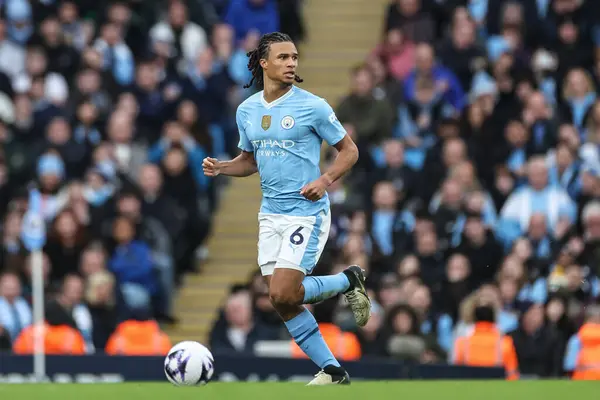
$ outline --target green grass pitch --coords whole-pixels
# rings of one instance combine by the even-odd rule
[[[166,383],[84,384],[39,384],[0,385],[0,399],[5,400],[144,400],[162,399],[193,400],[217,399],[222,400],[307,400],[317,399],[338,400],[379,400],[383,399],[414,400],[577,400],[600,399],[600,382],[574,382],[566,381],[521,381],[515,382],[493,381],[405,381],[383,382],[355,382],[349,386],[306,387],[301,383],[211,383],[206,386],[178,388]]]

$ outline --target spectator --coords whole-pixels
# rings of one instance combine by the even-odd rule
[[[80,11],[77,5],[74,1],[64,1],[60,6],[58,12],[58,16],[65,43],[72,45],[77,51],[81,52],[89,42],[91,34],[90,29],[90,25],[81,20],[80,19]]]
[[[534,92],[527,98],[525,106],[523,110],[522,120],[526,127],[530,131],[527,149],[528,156],[536,154],[543,154],[547,152],[556,145],[556,121],[553,114],[542,92]]]
[[[503,249],[497,241],[492,231],[486,228],[480,215],[472,213],[469,213],[466,217],[464,229],[460,244],[456,249],[457,252],[466,256],[472,267],[472,271],[469,278],[473,285],[476,287],[490,280],[495,274],[498,269],[503,253]]]
[[[578,130],[581,136],[583,135],[585,122],[588,118],[589,112],[591,111],[596,99],[593,82],[589,74],[584,70],[578,68],[570,71],[566,76],[563,91],[562,105],[561,109],[562,117],[565,122],[573,124]]]
[[[153,26],[149,33],[151,41],[166,41],[173,47],[177,58],[183,58],[186,62],[191,62],[208,47],[208,36],[202,27],[190,20],[187,6],[181,1],[175,1],[170,3],[167,19],[159,22]]]
[[[236,40],[242,40],[250,31],[255,30],[261,35],[279,30],[280,20],[277,10],[277,3],[273,0],[232,0],[229,4],[225,17],[225,21],[232,26],[235,31]]]
[[[600,191],[599,187],[600,181],[600,167],[597,168],[588,166],[584,166],[581,170],[581,191],[578,200],[578,218],[581,222],[582,212],[583,210],[588,203],[594,199],[600,198]]]
[[[587,127],[584,138],[585,143],[581,147],[580,154],[585,163],[593,167],[600,166],[600,151],[598,151],[597,146],[600,142],[600,102],[596,102],[593,107],[590,114],[587,119]]]
[[[0,71],[5,75],[2,79],[14,79],[25,69],[25,52],[23,48],[10,40],[10,36],[7,37],[8,31],[7,21],[3,20],[0,23],[0,61]]]
[[[459,304],[465,299],[472,290],[472,268],[467,258],[460,253],[456,253],[447,260],[445,277],[440,289],[436,295],[436,302],[440,309],[447,313],[455,320],[458,315]]]
[[[495,284],[484,284],[478,288],[475,292],[465,299],[461,305],[459,313],[460,320],[454,326],[454,336],[457,337],[468,335],[472,332],[474,325],[474,310],[478,304],[484,304],[489,305],[494,309],[495,323],[499,330],[505,334],[510,332],[516,329],[518,325],[518,318],[512,313],[502,308],[502,301],[499,289]],[[507,275],[513,279],[517,279],[517,275],[511,273]]]
[[[0,271],[18,271],[23,258],[22,255],[24,248],[20,240],[21,226],[22,221],[21,214],[17,211],[12,211],[6,215],[3,226],[2,249],[1,257]]]
[[[518,363],[517,357],[511,336],[501,335],[494,323],[495,319],[493,307],[484,305],[480,305],[475,308],[475,327],[473,333],[469,336],[458,338],[453,348],[452,363],[459,365],[482,366],[492,366],[501,365],[506,369],[507,380],[514,380],[519,378]],[[501,346],[501,353],[497,350],[499,342]]]
[[[109,144],[112,148],[113,155],[115,162],[117,171],[125,176],[129,181],[135,181],[139,173],[142,164],[146,161],[147,155],[147,150],[145,146],[138,142],[134,142],[134,122],[130,115],[123,111],[115,111],[109,118],[107,129]]]
[[[386,41],[374,50],[373,55],[377,56],[384,62],[385,66],[393,78],[401,81],[405,79],[414,67],[415,47],[414,43],[407,39],[402,30],[398,29],[392,29],[387,32]]]
[[[245,353],[253,353],[256,342],[262,340],[274,339],[271,331],[261,324],[257,322],[252,309],[252,300],[250,294],[246,291],[240,291],[231,295],[227,301],[224,311],[224,316],[225,320],[215,329],[211,332],[210,341],[211,350],[220,351],[229,351]]]
[[[563,296],[559,295],[552,295],[547,301],[545,305],[545,320],[549,327],[550,326],[558,333],[558,341],[557,345],[559,348],[558,354],[562,355],[564,354],[567,342],[571,335],[575,333],[575,325],[569,318],[567,313],[568,303],[567,299]]]
[[[120,192],[117,202],[117,210],[119,215],[127,218],[135,223],[135,228],[136,238],[150,246],[151,252],[151,263],[158,270],[162,297],[160,303],[158,318],[165,321],[174,322],[170,312],[174,279],[172,245],[167,232],[160,222],[150,216],[141,214],[141,202],[137,190],[130,188],[125,188]],[[112,236],[114,226],[108,226],[110,233],[106,232]]]
[[[156,218],[167,230],[172,241],[175,243],[183,227],[184,222],[187,217],[186,210],[179,208],[172,196],[163,190],[163,176],[158,166],[151,164],[145,164],[140,168],[139,178],[139,182],[143,197],[142,213]]]
[[[421,356],[425,350],[425,343],[419,332],[417,315],[411,308],[404,305],[398,305],[389,312],[391,331],[389,332],[385,341],[386,353],[398,358],[412,360],[420,360]]]
[[[59,20],[56,16],[50,16],[42,21],[39,31],[39,44],[43,47],[48,58],[48,72],[52,72],[64,76],[73,76],[76,72],[79,62],[79,54],[75,48],[63,42],[61,27]]]
[[[443,184],[438,207],[430,206],[437,234],[440,241],[440,247],[444,250],[451,246],[455,246],[459,243],[463,220],[462,207],[462,200],[460,182],[456,179],[448,179]]]
[[[396,0],[389,5],[386,16],[385,27],[386,32],[396,28],[401,28],[406,32],[408,39],[416,43],[423,42],[432,42],[436,35],[434,22],[430,15],[423,8],[423,2],[420,0]]]
[[[122,286],[128,306],[132,308],[145,307],[151,307],[150,299],[158,294],[158,288],[153,273],[153,266],[150,247],[145,243],[141,241],[135,240],[136,233],[134,222],[124,217],[119,217],[114,221],[113,232],[113,238],[115,245],[114,252],[109,262],[109,268],[117,277]]]
[[[580,175],[580,164],[576,157],[578,157],[576,153],[574,154],[567,144],[559,144],[557,147],[555,156],[555,163],[550,168],[550,179],[553,184],[557,184],[565,190],[572,200],[576,201],[580,193],[580,183],[579,179]]]
[[[518,329],[511,334],[517,355],[521,375],[525,376],[529,375],[539,377],[543,377],[560,376],[561,366],[560,353],[553,351],[555,347],[559,346],[559,339],[558,332],[551,326],[544,324],[544,315],[545,311],[543,306],[538,304],[531,304],[523,313],[521,323]]]
[[[5,9],[7,24],[7,29],[9,37],[12,41],[20,45],[25,45],[34,32],[35,27],[33,25],[31,4],[25,0],[11,0],[6,3]]]
[[[450,28],[451,33],[450,38],[445,40],[439,48],[438,53],[441,63],[455,72],[462,88],[470,88],[472,79],[476,72],[483,69],[486,63],[484,50],[477,43],[476,27],[472,18],[468,15],[463,19],[459,19],[456,15],[464,11],[461,7],[455,10],[455,17]]]
[[[435,98],[441,97],[452,109],[445,116],[462,111],[465,105],[464,90],[461,86],[454,73],[450,70],[441,65],[436,64],[434,50],[431,45],[422,43],[417,46],[415,57],[416,62],[415,68],[404,82],[404,89],[405,99],[410,102],[416,98],[426,96],[417,96],[417,90],[420,85],[434,91]],[[430,119],[439,118],[441,116],[430,116]],[[416,1],[414,0],[402,0],[405,1]]]
[[[195,59],[190,62],[189,67],[185,69],[186,76],[183,81],[184,87],[184,95],[188,98],[196,103],[199,108],[203,110],[203,117],[207,122],[217,124],[223,125],[228,102],[227,92],[232,87],[232,81],[226,68],[215,68],[215,56],[214,51],[210,48],[207,49],[197,55]]]
[[[553,187],[548,184],[548,170],[543,159],[534,157],[528,164],[528,179],[529,185],[516,192],[509,197],[502,210],[497,232],[499,236],[507,244],[511,243],[515,237],[524,232],[533,212],[541,212],[548,219],[549,229],[554,237],[558,239],[562,238],[575,220],[575,206],[564,190],[559,188]]]
[[[466,144],[461,138],[449,137],[439,144],[439,147],[434,147],[428,150],[427,158],[422,173],[425,179],[420,182],[418,194],[424,203],[429,204],[432,198],[440,185],[445,179],[449,171],[450,171],[466,160],[468,156]],[[433,208],[435,210],[435,202]]]
[[[28,254],[25,258],[21,266],[21,280],[23,295],[28,301],[31,305],[33,292],[32,285],[32,255]],[[54,286],[58,283],[50,281],[50,275],[52,270],[52,266],[48,254],[42,253],[42,276],[44,279],[44,293],[49,294],[54,290]]]
[[[384,142],[383,146],[384,164],[372,173],[373,178],[373,182],[379,182],[383,180],[392,182],[399,196],[401,201],[411,197],[415,190],[417,185],[415,181],[415,171],[405,164],[404,152],[405,148],[401,141],[395,139],[391,139]]]
[[[234,52],[235,48],[234,37],[235,33],[233,29],[230,25],[223,23],[214,26],[211,41],[212,46],[215,51],[215,59],[218,64],[228,65]]]
[[[157,322],[149,317],[149,311],[139,307],[132,312],[130,318],[119,324],[114,332],[109,339],[105,349],[106,354],[111,355],[140,356],[164,356],[169,352],[171,345],[169,338],[160,328]]]
[[[547,266],[556,255],[556,243],[548,231],[546,217],[541,213],[535,213],[531,218],[526,236],[531,247],[531,254],[528,258],[528,262],[531,266],[535,266],[536,269],[530,272],[539,271],[543,274],[547,274]]]
[[[39,181],[39,188],[32,189],[29,196],[35,201],[41,201],[43,205],[42,214],[47,221],[53,220],[65,204],[66,200],[65,194],[62,186],[65,175],[65,166],[63,160],[56,153],[52,152],[43,155],[38,162],[37,169],[37,173]]]
[[[397,196],[395,188],[391,182],[380,182],[375,186],[373,197],[374,209],[371,218],[373,240],[382,256],[389,256],[393,253],[392,230],[396,215]]]
[[[124,305],[118,303],[124,301],[117,294],[121,293],[116,284],[115,278],[111,274],[106,271],[97,271],[88,276],[87,286],[85,296],[86,304],[89,310],[93,327],[92,336],[92,342],[95,349],[99,351],[104,349],[111,335],[115,330],[121,317],[125,314]]]
[[[85,342],[79,332],[68,324],[64,323],[58,319],[46,322],[43,326],[44,330],[44,345],[45,353],[51,355],[85,355]],[[22,332],[13,345],[13,353],[21,355],[30,355],[34,353],[34,327],[30,326]]]
[[[352,75],[353,81],[351,93],[342,100],[338,106],[337,113],[340,122],[351,124],[356,131],[358,145],[369,144],[379,145],[383,138],[387,138],[391,136],[392,123],[394,118],[389,104],[384,100],[377,100],[373,95],[374,82],[372,74],[364,65],[354,69]]]
[[[578,380],[597,380],[600,376],[600,371],[598,368],[598,342],[600,335],[597,333],[600,328],[600,310],[597,306],[587,307],[585,322],[577,334],[570,339],[567,348],[564,361],[564,370],[572,374],[573,379]]]
[[[44,249],[54,267],[51,273],[51,280],[61,281],[66,275],[77,272],[81,252],[86,244],[85,230],[78,222],[73,212],[69,209],[65,209],[56,216],[49,239]]]
[[[236,48],[230,60],[228,71],[232,79],[239,85],[244,86],[252,77],[251,73],[247,68],[248,58],[247,53],[258,46],[260,36],[257,31],[254,30],[249,32],[242,40],[240,44]],[[247,95],[250,95],[249,91],[246,91]]]
[[[583,210],[582,218],[584,226],[584,232],[583,236],[584,240],[583,249],[580,257],[584,263],[592,269],[596,266],[596,269],[591,272],[597,277],[600,276],[600,271],[597,266],[600,266],[600,260],[598,256],[598,250],[600,247],[600,202],[596,201],[588,203]]]
[[[375,97],[381,99],[386,98],[394,104],[399,103],[402,98],[402,89],[401,85],[397,85],[398,81],[388,72],[384,63],[386,59],[378,56],[376,50],[366,61],[367,66],[373,75],[374,81],[374,93]],[[414,66],[414,62],[411,60],[410,71]]]
[[[0,278],[0,328],[3,334],[9,343],[16,340],[21,332],[32,323],[32,312],[31,308],[27,302],[21,295],[21,285],[18,276],[12,273],[4,273]]]
[[[167,106],[164,94],[161,90],[157,66],[153,63],[151,59],[144,59],[137,64],[135,83],[133,86],[132,91],[135,96],[139,109],[137,125],[141,130],[145,132],[145,137],[150,141],[154,141],[158,136],[160,128],[164,120]]]
[[[94,45],[95,50],[102,54],[103,62],[103,70],[110,71],[113,77],[118,84],[124,86],[131,84],[134,78],[134,71],[135,67],[134,63],[133,54],[130,49],[124,41],[122,27],[116,23],[108,22],[100,28],[101,32],[100,36],[96,41]]]

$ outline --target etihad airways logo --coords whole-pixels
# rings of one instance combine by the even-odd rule
[[[292,140],[278,140],[265,139],[261,140],[253,140],[252,142],[254,149],[274,149],[276,148],[287,149],[291,148],[295,146],[295,142]]]
[[[284,157],[288,152],[284,150],[290,149],[294,147],[296,143],[292,140],[281,140],[263,139],[261,140],[253,140],[252,144],[255,150],[255,155],[259,156],[268,157]]]

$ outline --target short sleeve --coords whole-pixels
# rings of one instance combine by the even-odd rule
[[[334,145],[341,141],[347,133],[344,128],[337,118],[336,114],[329,104],[324,99],[319,99],[315,105],[314,113],[315,117],[314,126],[316,133],[330,145]]]
[[[236,121],[240,138],[239,139],[238,148],[244,151],[249,152],[253,152],[253,147],[245,131],[245,125],[247,125],[244,114],[238,106],[236,113]]]

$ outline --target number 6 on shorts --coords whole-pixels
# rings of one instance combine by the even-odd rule
[[[301,245],[304,241],[304,237],[301,233],[301,232],[304,227],[300,226],[302,227],[300,227],[294,231],[290,237],[290,242],[294,245]]]
[[[311,235],[313,232],[313,221],[310,221],[311,217],[295,217],[299,219],[302,218],[303,220],[295,221],[284,230],[282,239],[283,239],[278,257],[278,259],[300,267],[305,258],[305,253],[312,242],[311,239]]]

